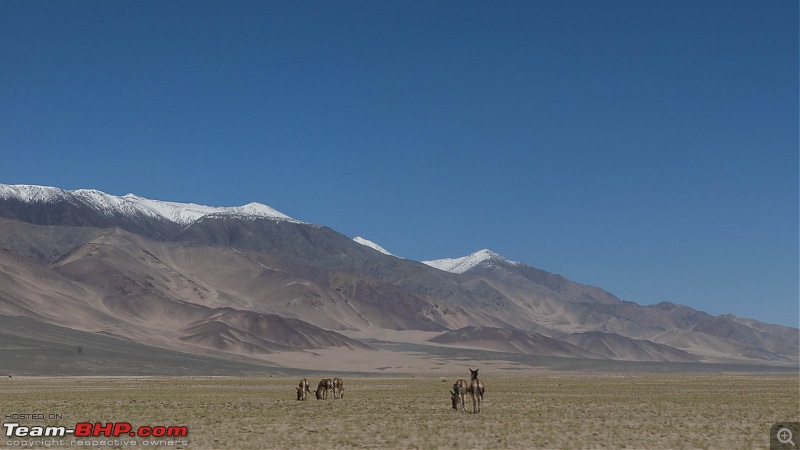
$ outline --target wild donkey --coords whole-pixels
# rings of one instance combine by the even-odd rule
[[[310,393],[310,384],[306,378],[300,380],[298,388],[296,386],[297,392],[297,400],[307,400],[307,394]]]
[[[333,384],[332,379],[328,378],[326,379],[321,379],[316,390],[316,399],[318,400],[327,399],[328,394],[328,390],[333,390]]]
[[[338,398],[341,399],[343,398],[343,390],[344,392],[343,381],[339,378],[333,378],[332,382],[334,399],[336,399],[338,393]]]
[[[463,379],[459,379],[454,383],[453,388],[450,392],[451,394],[452,405],[452,409],[457,410],[460,403],[461,410],[464,411],[466,410],[465,405],[466,394],[468,389],[468,385],[467,381]]]
[[[484,390],[484,386],[481,380],[478,379],[478,369],[472,370],[470,367],[471,379],[468,391],[471,395],[473,402],[473,413],[479,413],[481,408],[481,403],[483,399]]]

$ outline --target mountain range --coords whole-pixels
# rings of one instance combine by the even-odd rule
[[[93,190],[68,191],[50,187],[0,184],[0,317],[8,323],[17,320],[55,326],[103,339],[113,338],[166,351],[239,362],[270,362],[277,354],[324,352],[328,349],[346,349],[367,354],[387,336],[435,348],[466,348],[524,355],[603,360],[715,363],[727,362],[797,367],[800,337],[799,329],[727,315],[717,316],[668,302],[648,306],[621,300],[601,288],[585,285],[483,249],[465,257],[421,262],[396,257],[377,244],[360,237],[352,239],[325,226],[301,222],[258,202],[239,207],[216,207],[151,200],[130,194],[120,197]],[[4,339],[23,337],[0,332],[0,350]]]

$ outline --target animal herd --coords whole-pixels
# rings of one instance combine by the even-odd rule
[[[478,369],[474,370],[470,368],[470,381],[468,382],[464,379],[460,379],[455,382],[451,391],[452,409],[457,410],[466,411],[466,397],[468,393],[471,396],[473,404],[473,413],[480,413],[485,388],[483,383],[478,377]],[[344,391],[343,381],[339,378],[324,378],[319,381],[315,394],[317,400],[327,400],[329,391],[333,391],[333,399],[342,399]],[[306,378],[302,378],[296,388],[297,392],[297,400],[306,400],[311,392],[309,382]]]
[[[328,397],[328,392],[332,390],[334,399],[343,398],[344,388],[343,381],[339,378],[322,378],[318,384],[315,394],[317,400],[326,400]],[[300,380],[299,384],[296,388],[297,392],[297,400],[306,400],[311,392],[309,381],[305,378]]]

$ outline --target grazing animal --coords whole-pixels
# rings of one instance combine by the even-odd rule
[[[482,381],[478,377],[478,369],[472,370],[470,367],[471,379],[470,384],[468,390],[472,398],[473,402],[473,413],[479,413],[481,409],[481,403],[483,399],[484,391],[484,386]]]
[[[316,400],[326,400],[328,396],[328,390],[333,390],[333,384],[331,378],[321,379],[316,390]]]
[[[343,390],[344,392],[343,381],[339,378],[333,378],[332,383],[334,399],[336,399],[338,393],[338,398],[341,399],[343,398]]]
[[[465,406],[466,394],[468,389],[468,385],[467,381],[463,379],[459,379],[453,384],[453,388],[451,391],[452,409],[457,410],[460,403],[461,410],[464,411],[466,410]]]
[[[310,384],[306,378],[300,380],[298,387],[296,387],[297,391],[297,400],[306,400],[309,392],[310,394]]]

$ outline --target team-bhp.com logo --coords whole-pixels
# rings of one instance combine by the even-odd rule
[[[188,441],[180,439],[188,437],[188,426],[141,426],[134,428],[129,422],[115,422],[101,423],[79,422],[72,429],[64,426],[47,426],[33,425],[27,426],[14,422],[7,422],[3,424],[7,445],[35,446],[46,445],[45,440],[73,437],[78,438],[147,438],[141,441],[139,445],[187,445]],[[58,444],[63,446],[70,445],[93,445],[94,441],[88,440],[71,441],[64,439]],[[135,441],[130,441],[114,443],[113,445],[136,445]],[[110,441],[108,443],[97,441],[99,445],[112,445]],[[14,442],[14,438],[19,439],[19,443]]]

